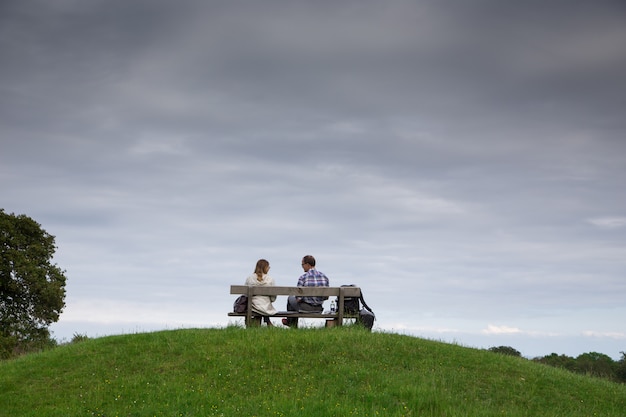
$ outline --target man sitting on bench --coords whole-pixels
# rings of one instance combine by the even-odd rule
[[[305,255],[302,260],[302,267],[305,273],[299,277],[297,286],[302,287],[329,287],[329,278],[323,273],[315,269],[316,261],[314,257],[310,255]],[[289,296],[287,303],[287,310],[299,312],[323,312],[323,302],[329,297],[305,297]],[[297,327],[298,321],[297,317],[282,318],[282,324],[291,327]]]

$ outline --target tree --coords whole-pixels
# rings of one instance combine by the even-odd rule
[[[515,349],[509,346],[501,346],[497,347],[492,347],[488,349],[489,351],[506,355],[518,357],[521,357],[521,353]]]
[[[626,382],[626,353],[621,352],[622,356],[621,360],[616,362],[607,355],[595,352],[590,352],[582,354],[575,358],[564,355],[558,355],[555,353],[544,357],[532,359],[533,361],[545,364],[550,366],[562,368],[577,373],[595,377],[605,378],[620,382]]]
[[[20,351],[26,351],[51,341],[48,326],[58,320],[64,306],[66,277],[61,269],[51,261],[56,249],[54,236],[49,234],[34,220],[24,215],[5,214],[4,209],[0,209],[0,357],[9,357]]]
[[[551,354],[535,360],[539,362],[551,366],[565,369],[574,372],[576,369],[576,360],[570,356],[564,355],[559,355],[555,353]]]
[[[583,353],[576,358],[576,371],[580,373],[598,377],[613,378],[615,374],[615,361],[607,355],[595,352],[590,352],[588,353]]]
[[[620,352],[622,356],[620,360],[617,362],[616,367],[616,378],[619,382],[626,383],[626,352]]]

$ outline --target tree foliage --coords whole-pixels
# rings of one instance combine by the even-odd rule
[[[588,353],[583,353],[576,358],[576,372],[592,376],[610,378],[614,377],[615,371],[615,362],[607,355],[596,352],[590,352]]]
[[[58,320],[64,306],[66,278],[63,271],[51,261],[56,249],[54,236],[47,233],[37,222],[25,215],[7,214],[0,208],[0,356],[7,357],[19,351],[28,350],[34,346],[40,346],[50,341],[48,326]]]
[[[509,346],[500,346],[496,347],[493,347],[489,348],[489,351],[506,355],[518,357],[521,357],[521,353],[515,349]]]
[[[626,352],[620,352],[622,356],[620,360],[617,363],[616,370],[616,374],[617,380],[626,383]]]
[[[534,358],[533,361],[550,366],[564,369],[569,371],[594,377],[609,379],[616,382],[626,383],[626,353],[621,351],[622,358],[618,361],[614,361],[612,358],[605,354],[594,352],[589,352],[582,354],[575,358],[565,355],[559,355],[555,353],[546,356]],[[511,347],[507,346],[489,347],[491,352],[520,357],[522,353]]]
[[[609,379],[617,382],[626,383],[626,354],[621,352],[622,356],[621,360],[615,361],[607,355],[595,352],[591,352],[581,354],[575,358],[565,355],[558,355],[555,353],[542,357],[533,359],[534,361],[555,367],[590,376]]]
[[[559,355],[553,352],[552,354],[536,359],[536,361],[547,365],[568,370],[574,372],[577,370],[576,364],[576,360],[570,356],[564,355]]]

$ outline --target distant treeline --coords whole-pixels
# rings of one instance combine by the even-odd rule
[[[559,355],[555,353],[542,357],[533,358],[532,361],[555,367],[561,368],[573,372],[595,377],[605,378],[617,382],[626,383],[626,352],[620,352],[622,356],[620,360],[616,361],[607,355],[595,352],[591,352],[581,354],[575,358],[565,355]],[[507,346],[491,347],[489,351],[502,354],[521,357],[521,353],[512,347]]]

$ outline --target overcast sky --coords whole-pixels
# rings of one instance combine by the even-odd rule
[[[623,1],[279,1],[168,1],[2,0],[0,9],[0,207],[8,213],[29,215],[57,240],[54,262],[67,272],[67,304],[59,322],[51,327],[55,338],[70,340],[75,333],[96,336],[188,327],[222,327],[234,322],[226,316],[232,308],[231,284],[243,284],[259,258],[267,258],[277,285],[296,285],[302,255],[313,254],[333,285],[359,284],[377,317],[375,329],[452,342],[471,347],[513,346],[526,357],[599,351],[619,360],[626,347],[626,6]],[[286,300],[281,296],[275,304],[282,311]]]

